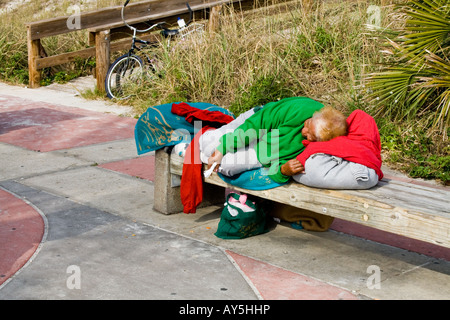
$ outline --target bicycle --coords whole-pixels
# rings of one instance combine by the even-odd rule
[[[140,52],[144,48],[160,46],[160,42],[152,42],[136,38],[136,34],[147,32],[157,27],[161,28],[161,35],[168,40],[167,46],[170,46],[170,40],[175,37],[180,37],[183,39],[194,32],[203,31],[203,25],[194,25],[194,29],[189,27],[193,20],[193,12],[188,2],[186,3],[189,13],[189,20],[186,24],[183,19],[178,19],[179,29],[171,29],[163,27],[166,22],[161,22],[151,25],[149,28],[141,30],[129,25],[125,20],[124,11],[130,0],[126,0],[121,11],[121,17],[125,25],[132,30],[132,40],[130,50],[125,54],[117,58],[110,66],[107,72],[105,82],[105,88],[108,99],[127,99],[131,95],[126,95],[127,87],[134,85],[146,74],[158,75],[158,71],[160,68],[157,57],[150,57],[145,54],[146,65],[140,56],[136,54],[136,51]]]

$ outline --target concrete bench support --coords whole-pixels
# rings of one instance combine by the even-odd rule
[[[180,196],[180,188],[179,184],[181,176],[171,173],[170,167],[171,165],[171,155],[163,149],[155,151],[155,171],[156,173],[154,183],[154,210],[164,214],[168,214],[179,213],[183,211],[183,207]],[[198,208],[205,207],[216,204],[223,204],[225,200],[225,189],[224,187],[203,183],[203,200]],[[180,165],[182,168],[182,158],[179,158]]]
[[[170,214],[180,212],[182,212],[183,208],[180,197],[180,187],[172,187],[172,175],[170,172],[170,155],[162,149],[155,151],[155,171],[156,173],[154,183],[154,209],[159,212],[166,214]]]

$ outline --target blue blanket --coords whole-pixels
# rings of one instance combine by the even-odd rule
[[[193,125],[186,121],[184,117],[171,113],[172,103],[162,105],[150,107],[141,116],[138,120],[135,126],[135,141],[138,154],[141,155],[168,146],[172,146],[181,143],[190,143],[194,136],[201,128],[194,127]],[[261,168],[243,172],[230,178],[219,173],[220,178],[231,185],[251,190],[262,190],[274,188],[283,185],[273,181],[267,174],[268,168]],[[188,104],[193,107],[204,110],[213,111],[220,111],[235,118],[234,114],[227,110],[212,104],[199,102],[189,102]]]
[[[141,116],[138,120],[135,126],[135,140],[137,151],[139,155],[168,146],[172,146],[182,142],[189,143],[200,129],[186,121],[184,117],[171,113],[172,103],[150,107]],[[199,102],[188,103],[191,106],[199,109],[211,111],[220,111],[235,118],[232,112],[212,104]]]
[[[223,175],[219,173],[219,177],[225,182],[235,186],[251,190],[265,190],[275,188],[284,185],[285,183],[281,184],[274,181],[267,175],[269,168],[263,168],[265,167],[246,171],[231,177]]]

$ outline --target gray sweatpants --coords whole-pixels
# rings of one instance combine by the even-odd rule
[[[367,189],[375,186],[378,182],[378,176],[374,170],[361,164],[347,161],[341,158],[325,154],[318,153],[311,156],[305,161],[305,173],[293,176],[294,180],[305,185],[312,187],[328,189]]]
[[[245,148],[240,149],[233,153],[226,153],[223,158],[219,168],[219,172],[227,176],[231,176],[249,170],[262,167],[262,165],[258,160],[255,148],[255,141]],[[203,163],[208,163],[208,159],[215,151],[219,144],[219,139],[225,134],[233,131],[238,127],[245,122],[245,120],[254,114],[254,110],[253,109],[241,114],[234,120],[226,125],[214,130],[210,130],[204,133],[199,139],[200,158]]]

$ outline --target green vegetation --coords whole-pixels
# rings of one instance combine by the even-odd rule
[[[15,9],[0,13],[0,81],[6,81],[13,84],[28,84],[27,33],[25,23],[47,19],[59,16],[68,16],[72,13],[67,9],[74,3],[70,1],[51,1],[31,0],[20,5]],[[74,78],[85,75],[91,74],[95,66],[95,59],[89,59],[85,61],[81,59],[77,59],[74,63],[44,69],[41,85],[47,85],[54,82],[66,82]],[[83,31],[79,31],[59,36],[42,39],[42,44],[48,56],[82,49],[88,47],[88,39],[87,32]],[[116,1],[96,0],[98,1],[85,3],[81,1],[76,5],[80,5],[82,10],[91,10],[122,3],[122,1]],[[7,10],[1,4],[6,1],[0,1],[0,9]]]
[[[448,63],[449,51],[436,48],[421,61],[436,69],[420,77],[414,76],[421,83],[411,86],[407,90],[421,86],[430,92],[420,105],[417,100],[406,95],[402,104],[396,104],[394,99],[381,101],[380,97],[398,95],[389,93],[395,88],[392,83],[385,84],[388,95],[380,95],[368,76],[390,71],[386,67],[406,67],[398,63],[409,60],[397,44],[411,45],[411,41],[419,38],[412,35],[401,41],[408,34],[421,33],[417,26],[418,17],[411,22],[404,10],[399,10],[396,5],[405,5],[406,1],[317,1],[311,9],[304,11],[300,1],[274,1],[278,6],[256,8],[253,12],[239,12],[226,7],[222,12],[220,29],[188,40],[169,49],[163,45],[151,52],[160,56],[163,71],[159,77],[148,77],[132,89],[133,98],[125,102],[134,106],[139,114],[149,106],[176,101],[203,101],[227,107],[237,115],[254,106],[290,96],[303,95],[334,106],[348,114],[357,107],[371,114],[377,121],[382,139],[383,161],[388,165],[416,177],[440,180],[449,185],[450,154],[448,120],[445,98],[448,94],[448,86],[435,81],[441,77],[448,81],[449,73],[442,61]],[[26,42],[23,21],[10,21],[0,26],[0,79],[16,83],[27,83]],[[86,48],[87,34],[77,33],[47,39],[44,45],[49,54]],[[78,62],[64,69],[51,68],[45,82],[70,79],[70,75],[89,73],[95,61]],[[369,5],[377,5],[380,10],[379,30],[369,30],[366,25],[371,15]],[[439,0],[417,1],[406,8],[411,11],[420,9],[420,3],[438,4]],[[395,54],[389,55],[382,54],[388,49]],[[443,44],[449,45],[448,32]],[[434,80],[425,85],[426,78]],[[442,13],[448,14],[448,5]],[[432,15],[430,7],[426,16]],[[97,93],[88,93],[92,98]],[[386,43],[396,44],[387,47]]]
[[[450,7],[447,0],[426,1],[422,0],[414,0],[399,6],[399,11],[406,16],[404,26],[393,30],[385,30],[379,34],[389,40],[384,51],[389,54],[389,58],[385,60],[383,69],[370,75],[367,83],[369,90],[367,95],[380,125],[380,131],[387,160],[390,164],[403,163],[401,169],[405,170],[413,177],[439,179],[448,185],[450,181],[450,147],[447,140],[450,135]],[[393,124],[399,122],[398,127]]]
[[[391,56],[382,72],[378,72],[369,77],[368,87],[373,91],[369,95],[377,107],[380,115],[391,115],[397,119],[412,119],[418,116],[431,115],[427,120],[432,127],[438,127],[445,133],[450,124],[450,8],[448,0],[436,0],[432,1],[414,0],[400,7],[400,11],[406,15],[405,26],[397,30],[393,30],[395,37],[388,37],[389,42],[386,50]]]
[[[422,127],[418,123],[407,125],[408,123],[396,124],[390,120],[378,118],[377,123],[380,129],[381,142],[384,150],[384,160],[392,168],[407,172],[412,178],[437,179],[448,185],[450,181],[450,145],[439,138],[435,139],[425,133],[427,129]],[[450,129],[446,134],[450,137]]]

